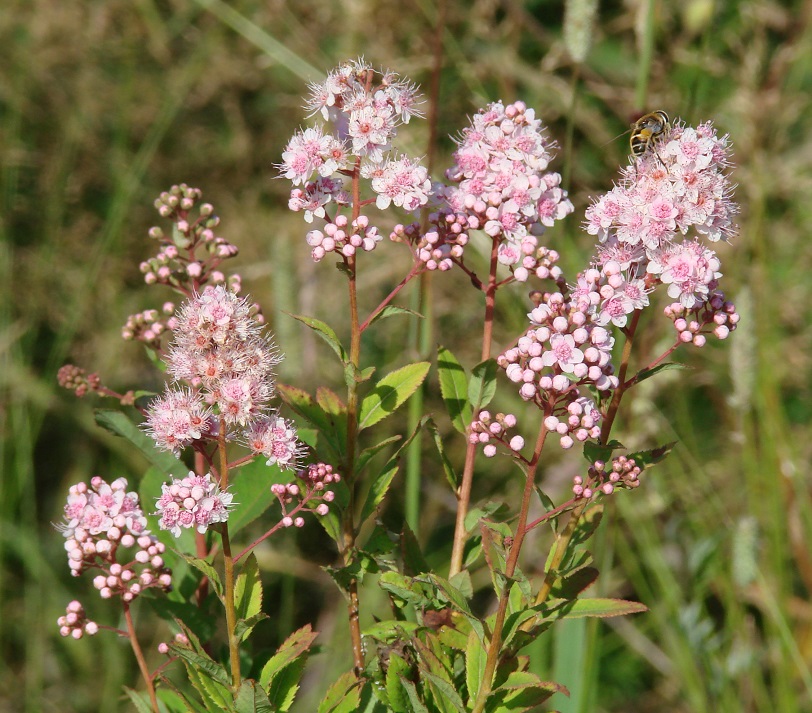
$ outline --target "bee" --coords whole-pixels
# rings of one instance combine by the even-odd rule
[[[631,125],[630,148],[631,154],[636,157],[643,156],[649,149],[653,149],[653,144],[655,139],[663,134],[671,128],[668,115],[664,110],[658,110],[644,115]]]

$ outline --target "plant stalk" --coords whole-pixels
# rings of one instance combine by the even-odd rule
[[[151,704],[154,713],[160,713],[155,689],[152,677],[149,672],[144,655],[137,638],[130,609],[130,604],[127,602],[123,602],[123,607],[129,640],[147,689]]]

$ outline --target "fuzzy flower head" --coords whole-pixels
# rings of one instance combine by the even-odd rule
[[[304,448],[297,438],[296,431],[292,423],[274,413],[256,420],[245,432],[246,443],[254,453],[264,455],[267,459],[267,465],[278,465],[281,469],[297,468],[300,460],[304,453]]]
[[[601,242],[613,241],[630,246],[642,246],[649,257],[684,236],[699,237],[710,242],[731,238],[736,232],[734,217],[739,210],[731,197],[733,187],[726,173],[730,151],[728,136],[718,136],[710,121],[694,129],[678,122],[655,141],[653,145],[624,170],[621,182],[594,203],[586,212],[586,231],[598,237]]]
[[[211,525],[228,520],[230,510],[233,506],[233,494],[220,490],[218,484],[214,482],[210,473],[200,476],[191,471],[187,477],[180,479],[174,479],[162,485],[162,494],[157,500],[157,510],[154,514],[160,518],[159,525],[161,529],[170,531],[173,536],[180,537],[182,529],[196,528],[199,533],[205,533]]]

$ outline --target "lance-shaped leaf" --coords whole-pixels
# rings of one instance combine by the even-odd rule
[[[296,413],[311,424],[321,435],[323,443],[330,449],[336,460],[341,460],[344,449],[344,444],[339,435],[339,428],[336,420],[327,413],[313,399],[307,392],[299,388],[283,384],[277,384],[276,389],[281,399]]]
[[[689,369],[690,367],[684,364],[672,362],[665,362],[649,369],[643,369],[636,374],[627,384],[627,388],[633,385],[635,385],[663,371],[676,369],[681,370]]]
[[[671,452],[677,443],[676,441],[667,443],[652,449],[630,453],[627,457],[635,460],[636,464],[642,469],[649,466],[662,462]]]
[[[313,318],[300,315],[290,314],[290,316],[314,330],[331,348],[337,355],[343,364],[347,364],[349,360],[345,350],[333,329],[323,321]]]
[[[389,317],[401,315],[415,317],[423,319],[423,315],[410,309],[390,304],[386,306],[375,315],[368,323],[368,327],[377,322]]]
[[[360,682],[351,670],[338,678],[328,691],[318,708],[318,713],[354,713],[360,701]]]
[[[496,390],[496,383],[497,365],[495,359],[488,359],[475,366],[472,371],[472,375],[468,387],[468,399],[475,413],[484,408],[491,402]]]
[[[430,366],[430,362],[418,362],[403,367],[387,375],[380,380],[369,394],[361,402],[358,423],[360,430],[370,427],[390,415],[412,395],[423,382]]]
[[[263,595],[258,565],[255,555],[251,553],[245,560],[241,570],[236,579],[234,592],[236,615],[238,619],[247,620],[261,612]]]
[[[282,702],[290,696],[289,689],[298,689],[298,681],[303,669],[303,665],[309,653],[311,647],[318,634],[312,631],[312,625],[308,624],[294,632],[287,638],[263,667],[258,680],[272,695],[272,699],[275,705],[281,708]],[[295,680],[285,677],[285,687],[276,686],[275,683],[289,667],[295,668],[297,673]],[[294,666],[300,662],[302,666]]]
[[[578,618],[589,617],[606,618],[644,612],[649,610],[644,604],[627,600],[607,598],[586,598],[577,600],[558,610],[558,618]],[[548,605],[553,608],[564,600],[549,600]]]
[[[613,440],[605,445],[589,441],[584,442],[583,457],[591,464],[598,460],[606,462],[611,461],[614,451],[625,447],[620,442]]]
[[[438,350],[438,356],[437,360],[440,391],[453,426],[458,431],[464,434],[472,419],[472,410],[468,398],[468,381],[463,367],[453,354],[447,348],[440,346]]]
[[[176,550],[176,554],[185,560],[189,564],[208,578],[218,597],[222,600],[223,594],[223,586],[218,573],[214,567],[208,562],[203,559],[197,558]]]
[[[460,479],[445,451],[445,449],[439,429],[433,419],[429,417],[426,421],[426,427],[432,435],[438,452],[445,477],[452,490],[456,493],[460,483]]]

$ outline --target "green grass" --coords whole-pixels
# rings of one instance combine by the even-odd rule
[[[618,3],[601,7],[592,49],[577,74],[562,45],[562,4],[537,1],[521,3],[449,3],[439,113],[440,167],[453,147],[448,139],[484,101],[523,99],[543,118],[561,145],[571,125],[573,153],[566,157],[576,215],[551,235],[570,270],[590,255],[590,241],[577,226],[590,197],[608,189],[627,148],[626,136],[612,142],[636,110],[662,108],[693,123],[710,118],[733,138],[742,227],[737,241],[721,248],[727,293],[741,306],[742,326],[727,342],[683,355],[694,369],[646,383],[627,403],[616,436],[632,449],[680,439],[672,458],[646,475],[643,488],[616,497],[594,554],[602,564],[601,594],[643,600],[650,613],[570,630],[534,642],[534,666],[551,680],[572,660],[573,698],[555,701],[560,711],[812,712],[812,552],[812,505],[809,491],[811,344],[812,44],[809,12],[802,2],[656,3],[639,53],[633,16]],[[304,79],[358,54],[428,86],[433,9],[424,4],[207,2],[106,4],[11,0],[0,14],[0,369],[2,445],[0,492],[0,711],[128,711],[120,686],[138,683],[127,644],[104,635],[78,642],[60,640],[55,622],[70,598],[81,598],[97,621],[118,625],[84,581],[69,578],[60,536],[53,530],[69,483],[97,474],[138,480],[143,464],[122,445],[93,426],[92,405],[56,388],[55,370],[68,360],[100,372],[107,383],[122,389],[158,383],[143,353],[118,337],[126,316],[161,300],[141,285],[136,265],[153,251],[145,232],[157,219],[150,203],[161,190],[181,180],[201,187],[223,219],[223,233],[240,246],[245,288],[261,303],[288,359],[280,370],[283,382],[342,384],[324,349],[282,312],[308,313],[334,323],[342,313],[324,295],[344,293],[329,264],[311,265],[300,217],[286,212],[286,185],[272,179],[287,137],[303,123]],[[348,666],[343,598],[311,560],[327,564],[333,555],[311,527],[306,538],[282,540],[265,554],[268,601],[280,601],[280,619],[264,633],[269,647],[309,619],[324,633],[300,710],[309,710],[325,679]],[[482,308],[458,272],[432,281],[436,331],[469,367],[478,361],[478,346],[468,338],[467,320]],[[453,515],[440,478],[423,484],[422,520],[426,541],[445,543]],[[404,262],[386,242],[370,263],[362,297],[370,306],[398,277]],[[392,364],[402,351],[403,327],[387,324],[366,346],[370,359]],[[507,340],[522,322],[527,302],[519,291],[501,303],[497,345]],[[478,495],[516,495],[517,478],[496,471],[491,482],[480,482]],[[545,477],[565,487],[576,461],[551,459]],[[425,153],[426,128],[410,125],[404,135],[412,152]],[[154,646],[170,634],[159,625],[144,635],[153,666],[159,662]],[[666,329],[655,321],[646,332],[653,345]],[[378,592],[372,583],[363,592],[371,612]],[[437,472],[427,451],[425,472]]]

